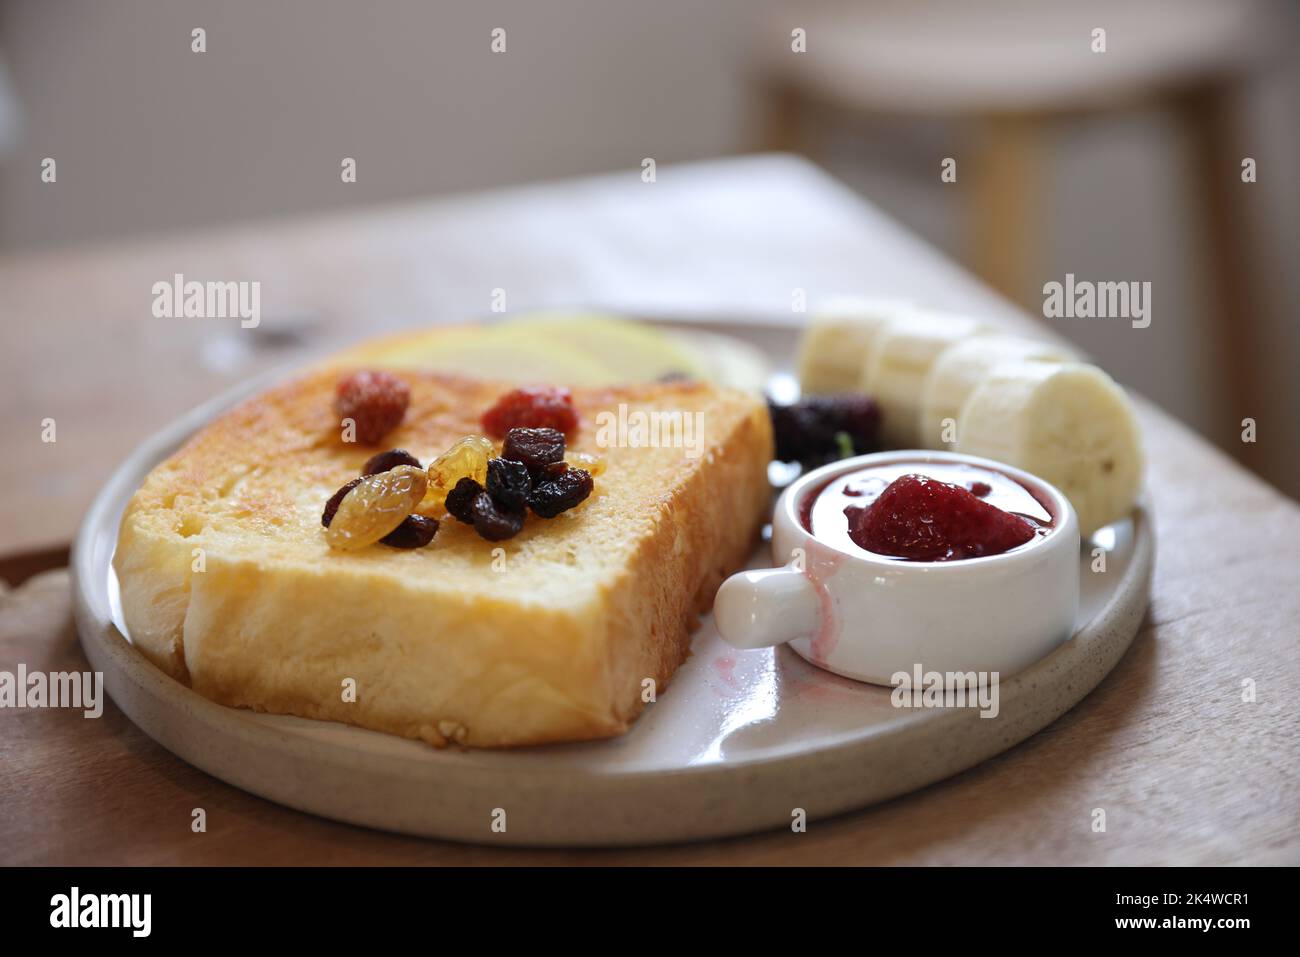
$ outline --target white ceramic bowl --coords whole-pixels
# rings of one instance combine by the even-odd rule
[[[789,486],[778,500],[773,521],[772,554],[783,567],[743,572],[729,578],[718,591],[713,610],[722,637],[737,648],[760,648],[786,643],[811,663],[852,679],[890,686],[899,672],[996,673],[1004,678],[1025,668],[1071,637],[1079,600],[1079,530],[1074,510],[1061,492],[1040,478],[997,462],[958,453],[930,451],[892,451],[846,459],[808,473]],[[814,537],[801,523],[800,510],[806,497],[837,477],[873,466],[903,462],[966,464],[1001,472],[1034,493],[1054,517],[1050,531],[1033,542],[999,555],[940,562],[900,561],[862,550],[844,551]]]

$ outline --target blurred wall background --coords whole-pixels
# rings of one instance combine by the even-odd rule
[[[183,229],[240,220],[634,167],[647,155],[661,164],[747,151],[763,146],[767,102],[758,79],[763,59],[808,8],[753,0],[614,2],[571,0],[457,3],[400,2],[174,2],[0,0],[0,87],[9,87],[8,106],[0,105],[0,253]],[[1199,211],[1180,130],[1157,109],[1137,108],[1062,126],[1050,141],[1043,203],[1036,209],[1041,277],[1150,280],[1155,318],[1140,349],[1108,323],[1059,325],[1112,371],[1294,496],[1300,496],[1300,454],[1289,440],[1243,448],[1225,395],[1206,282],[1214,267],[1196,239]],[[1300,68],[1294,54],[1268,63],[1232,93],[1244,154],[1259,161],[1258,198],[1251,203],[1248,259],[1256,306],[1249,316],[1254,414],[1276,437],[1300,417],[1300,322],[1300,193],[1295,156],[1300,155]],[[951,121],[814,116],[814,159],[959,260],[976,258],[962,193],[938,182],[937,157],[963,154],[965,130]],[[58,157],[59,190],[34,189],[45,156]],[[510,56],[492,59],[485,38],[498,25],[508,26]],[[210,57],[193,59],[187,39],[193,26],[205,27]],[[338,157],[358,158],[358,183],[340,190]],[[1039,283],[1009,293],[1040,314]],[[1179,4],[1157,4],[1159,16],[1179,17]]]

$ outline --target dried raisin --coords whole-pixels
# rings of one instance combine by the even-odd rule
[[[362,478],[357,478],[348,482],[333,494],[327,501],[321,519],[322,525],[328,528],[344,497],[357,485],[361,482]]]
[[[523,463],[535,480],[541,474],[546,466],[562,461],[565,453],[565,440],[562,432],[549,428],[513,428],[506,434],[501,454],[502,458]]]
[[[395,448],[375,455],[366,462],[362,470],[362,475],[367,476],[390,470],[400,465],[408,465],[417,468],[422,468],[419,460],[404,449]]]
[[[604,473],[607,467],[607,463],[604,457],[581,452],[571,452],[566,455],[567,464],[572,467],[581,469],[596,477]]]
[[[446,494],[445,505],[447,512],[459,521],[466,524],[473,524],[474,518],[472,508],[474,500],[484,491],[483,486],[473,478],[465,477],[459,480],[451,491]]]
[[[326,541],[333,548],[353,550],[375,543],[398,527],[422,500],[427,489],[427,476],[423,470],[403,465],[391,470],[365,477],[344,495],[326,531]]]
[[[511,510],[523,510],[527,503],[528,497],[532,489],[532,482],[527,468],[523,463],[502,458],[496,458],[489,461],[486,486],[486,491],[500,504]]]
[[[430,485],[430,504],[437,506],[442,505],[446,496],[462,478],[469,477],[481,485],[486,481],[488,460],[495,455],[495,447],[491,440],[481,435],[468,435],[458,440],[428,466]]]
[[[529,505],[535,514],[543,518],[553,518],[579,504],[587,498],[593,490],[594,484],[590,473],[582,469],[568,468],[555,477],[537,486],[529,499]]]
[[[380,540],[381,544],[402,549],[412,549],[424,547],[432,540],[438,529],[438,520],[416,514],[408,516],[398,527]]]
[[[472,504],[473,525],[477,533],[483,538],[489,541],[501,541],[517,535],[523,526],[526,512],[522,510],[512,510],[498,503],[485,491],[475,497]]]

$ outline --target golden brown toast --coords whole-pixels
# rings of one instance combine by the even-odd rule
[[[760,398],[694,381],[573,390],[581,423],[568,448],[605,456],[608,465],[587,502],[551,520],[530,516],[518,537],[497,544],[483,540],[470,527],[445,517],[432,544],[409,552],[378,545],[347,553],[327,548],[320,519],[323,503],[379,449],[404,447],[426,463],[462,435],[480,432],[479,417],[509,386],[414,370],[401,372],[412,393],[404,422],[376,447],[342,443],[331,400],[340,372],[321,368],[251,400],[212,423],[150,474],[125,511],[115,558],[127,628],[135,645],[159,667],[214,701],[233,706],[344,722],[435,743],[490,747],[599,738],[625,732],[641,711],[647,678],[660,694],[686,656],[697,615],[708,607],[721,579],[745,562],[771,501],[765,470],[772,451],[770,423]],[[690,458],[682,448],[597,447],[597,416],[622,405],[628,409],[702,412],[703,454]]]

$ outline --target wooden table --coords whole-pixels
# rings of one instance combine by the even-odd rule
[[[1300,680],[1300,509],[1145,402],[1142,407],[1160,548],[1150,613],[1128,656],[1084,702],[1029,742],[956,778],[876,808],[812,824],[805,835],[782,832],[691,846],[601,852],[531,851],[447,844],[370,832],[289,811],[227,786],[171,757],[109,705],[98,721],[60,710],[0,711],[0,863],[1062,863],[1300,863],[1300,723],[1295,702]],[[383,210],[98,249],[63,251],[0,262],[0,361],[8,407],[0,425],[6,487],[0,502],[0,554],[21,555],[10,570],[50,564],[39,550],[65,546],[93,492],[132,445],[189,407],[253,371],[383,329],[488,314],[494,289],[505,289],[509,309],[585,302],[643,312],[798,320],[791,298],[854,291],[906,296],[1024,327],[1030,320],[810,166],[782,156],[661,169],[656,184],[641,183],[638,168],[613,176]],[[86,668],[71,625],[66,572],[54,569],[0,596],[0,670]],[[261,280],[264,318],[257,330],[239,330],[234,320],[155,319],[150,287],[179,272],[192,279]],[[191,812],[207,811],[207,833],[191,833]],[[55,418],[57,442],[40,441],[44,418]],[[1095,808],[1106,810],[1106,833],[1092,831]],[[1247,680],[1254,682],[1255,702],[1242,701]]]

